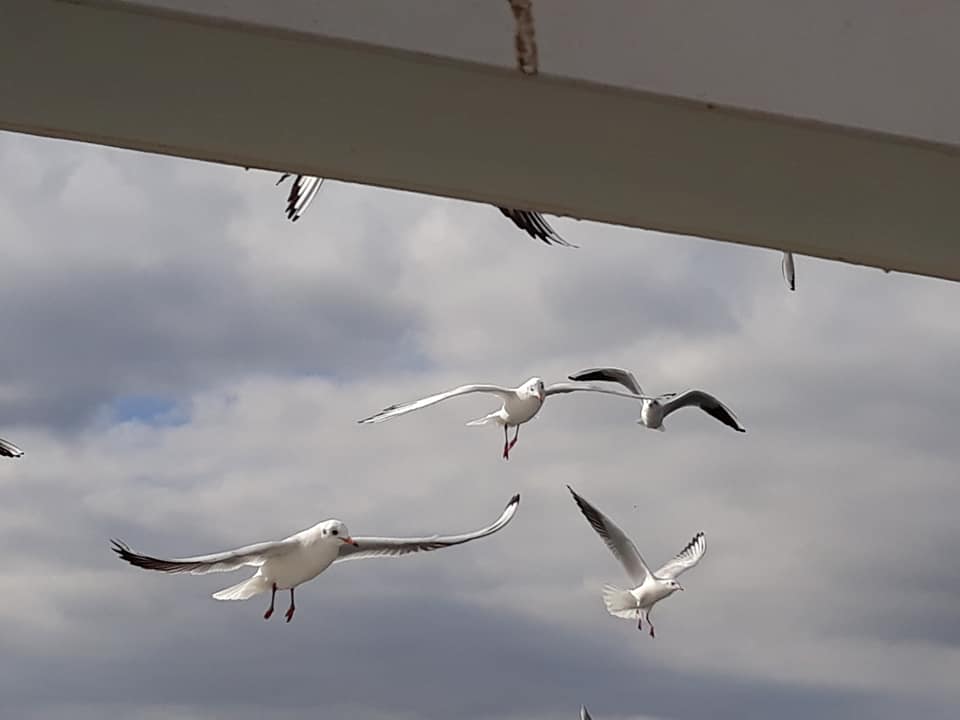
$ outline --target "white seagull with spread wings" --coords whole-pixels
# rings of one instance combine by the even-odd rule
[[[404,414],[430,406],[451,398],[472,393],[483,393],[497,395],[504,402],[499,410],[467,423],[468,427],[495,423],[504,427],[503,459],[509,459],[510,450],[517,444],[519,426],[536,417],[548,396],[582,391],[608,394],[640,401],[645,396],[611,390],[585,383],[556,383],[546,386],[541,378],[533,377],[517,388],[486,384],[475,384],[465,385],[418,400],[388,407],[369,417],[358,421],[362,424],[379,423]],[[508,430],[511,426],[515,428],[513,440],[508,439]]]
[[[18,447],[12,443],[1,438],[0,439],[0,456],[5,457],[18,458],[24,455],[23,451]]]
[[[614,616],[629,619],[638,618],[638,629],[642,630],[644,620],[650,625],[649,635],[655,638],[655,632],[650,616],[653,606],[678,590],[685,589],[676,581],[677,577],[697,564],[706,552],[705,533],[698,532],[681,552],[655,572],[651,572],[634,544],[615,523],[579,495],[568,485],[568,489],[585,517],[617,559],[621,562],[629,577],[636,585],[632,590],[625,590],[609,585],[604,586],[603,597],[608,612]]]
[[[288,623],[295,613],[294,592],[296,587],[314,578],[335,563],[348,560],[375,557],[397,557],[418,552],[437,550],[465,543],[491,535],[504,528],[515,515],[520,499],[518,494],[513,496],[499,518],[489,526],[473,532],[447,536],[436,535],[410,538],[351,537],[344,523],[335,519],[326,520],[280,541],[263,542],[216,554],[165,560],[135,553],[124,543],[114,540],[112,549],[125,561],[137,567],[169,573],[202,574],[233,571],[245,566],[256,567],[257,571],[252,577],[213,594],[216,600],[243,600],[271,590],[271,601],[263,619],[268,619],[273,615],[276,591],[290,590],[290,604],[285,616]]]
[[[697,407],[724,424],[741,433],[746,432],[732,411],[712,395],[700,390],[689,390],[680,394],[668,393],[654,397],[644,396],[640,385],[630,371],[613,367],[603,367],[582,370],[569,376],[570,381],[601,381],[617,383],[627,388],[638,398],[643,398],[639,423],[650,429],[664,431],[663,421],[670,414],[684,407]]]
[[[563,238],[554,230],[540,213],[533,211],[504,208],[498,210],[519,228],[525,231],[528,235],[549,245],[558,245],[566,247],[577,247]],[[296,174],[287,199],[286,215],[292,222],[299,219],[313,200],[325,180],[319,177]],[[279,185],[294,173],[284,173],[278,181]]]

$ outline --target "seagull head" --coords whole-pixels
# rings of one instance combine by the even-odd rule
[[[544,381],[538,377],[532,377],[521,386],[521,393],[529,397],[536,397],[540,400],[541,404],[545,398],[545,388]]]
[[[338,520],[329,520],[321,524],[321,537],[330,542],[358,545],[358,543],[351,538],[345,524]]]
[[[675,579],[669,579],[663,582],[672,593],[678,590],[685,590]]]

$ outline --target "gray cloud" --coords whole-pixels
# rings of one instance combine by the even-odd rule
[[[269,175],[3,134],[0,138],[0,248],[6,261],[0,272],[0,430],[28,452],[22,460],[0,463],[0,596],[0,696],[17,717],[314,717],[319,713],[378,719],[574,717],[581,701],[602,718],[949,716],[956,705],[957,579],[946,552],[960,541],[953,418],[960,403],[956,285],[797,258],[798,292],[786,293],[776,253],[563,220],[556,225],[580,250],[546,249],[517,232],[491,207],[330,183],[297,225],[282,219],[283,194]],[[346,564],[301,589],[294,624],[260,621],[264,598],[224,605],[208,596],[237,577],[166,577],[129,568],[112,557],[106,539],[118,536],[144,551],[173,555],[212,551],[292,532],[329,516],[341,517],[357,535],[463,531],[489,522],[515,490],[524,498],[516,521],[501,534],[470,546],[407,561]],[[749,429],[742,437],[695,410],[671,416],[662,435],[636,426],[637,405],[611,398],[556,398],[525,428],[510,463],[500,460],[498,431],[462,425],[497,404],[469,397],[375,427],[353,422],[385,405],[470,381],[518,383],[534,373],[552,381],[599,362],[625,365],[653,392],[703,386],[728,402]],[[651,562],[668,559],[697,529],[706,531],[710,550],[678,595],[657,609],[658,638],[653,641],[602,610],[600,585],[625,582],[620,569],[566,496],[567,482],[619,521]],[[155,396],[175,402],[178,422],[165,424],[103,411],[126,398]],[[364,686],[357,667],[377,680]]]

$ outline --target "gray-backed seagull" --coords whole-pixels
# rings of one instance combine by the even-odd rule
[[[628,619],[638,618],[638,630],[642,630],[643,621],[648,624],[650,637],[655,637],[655,632],[650,615],[655,604],[684,588],[676,581],[677,577],[697,564],[705,554],[706,544],[704,532],[697,533],[678,555],[654,572],[650,570],[634,544],[616,524],[568,486],[574,500],[592,527],[623,566],[635,587],[627,591],[607,584],[603,589],[603,599],[609,614]]]
[[[510,451],[517,442],[520,425],[529,421],[538,414],[548,396],[583,391],[608,394],[640,401],[644,396],[631,393],[620,392],[585,383],[556,383],[546,386],[541,378],[534,376],[518,387],[513,388],[489,384],[473,384],[465,385],[411,402],[390,406],[371,416],[358,421],[362,424],[379,423],[438,403],[451,398],[473,393],[483,393],[495,395],[501,398],[503,403],[500,409],[480,418],[467,422],[467,426],[478,426],[496,422],[504,428],[503,458],[508,460]],[[514,438],[509,440],[507,430],[511,427],[515,428]]]
[[[654,397],[644,396],[640,386],[630,371],[613,367],[602,367],[582,370],[569,376],[570,381],[601,381],[617,383],[627,388],[639,398],[644,398],[638,422],[648,428],[661,431],[665,430],[663,422],[668,415],[684,407],[697,407],[724,424],[741,433],[746,432],[732,411],[712,395],[700,390],[688,390],[682,393],[668,393]]]
[[[494,534],[505,527],[513,519],[520,500],[519,494],[513,496],[500,516],[493,524],[476,531],[457,535],[402,538],[374,537],[351,537],[344,522],[336,519],[326,520],[279,541],[263,542],[220,553],[167,560],[135,553],[124,543],[114,540],[112,549],[124,560],[137,567],[169,573],[202,574],[233,571],[245,566],[258,568],[253,576],[237,584],[214,593],[212,597],[218,600],[244,600],[267,591],[271,591],[271,601],[263,619],[269,619],[273,614],[276,591],[290,590],[290,605],[285,615],[288,623],[295,613],[294,592],[296,587],[314,578],[335,563],[348,560],[376,557],[397,557],[419,552],[436,550],[462,544]]]

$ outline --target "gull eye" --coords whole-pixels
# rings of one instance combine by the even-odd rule
[[[337,536],[338,534],[338,530],[335,529],[331,531],[331,533],[332,535]]]

